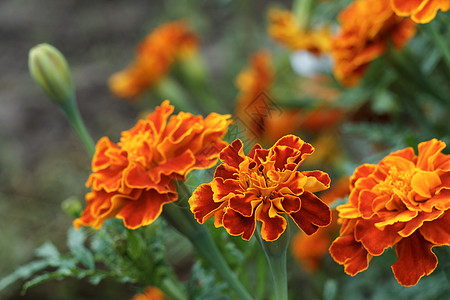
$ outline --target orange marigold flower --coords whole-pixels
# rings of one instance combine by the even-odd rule
[[[136,294],[131,300],[168,300],[168,299],[165,295],[159,288],[151,286],[150,286],[145,289],[144,293],[140,294]]]
[[[345,266],[345,272],[352,276],[366,269],[372,257],[381,255],[385,249],[394,246],[398,259],[392,266],[393,273],[400,284],[404,286],[415,286],[422,276],[431,274],[438,264],[436,255],[432,251],[432,247],[450,245],[450,156],[440,153],[446,146],[444,142],[435,139],[419,144],[417,157],[411,147],[389,154],[377,165],[365,164],[357,168],[350,180],[350,194],[348,203],[338,207],[339,215],[343,223],[339,235],[330,248],[330,252],[335,261]]]
[[[403,17],[408,16],[416,23],[427,23],[434,19],[439,9],[444,12],[450,9],[450,0],[390,0],[392,7],[396,14]]]
[[[220,115],[213,112],[205,118],[182,112],[169,118],[175,108],[166,100],[152,113],[147,116],[146,120],[141,120],[130,130],[122,132],[120,142],[116,144],[110,141],[108,137],[104,137],[97,142],[95,154],[92,161],[92,173],[86,183],[87,187],[92,187],[92,191],[86,195],[87,206],[80,217],[73,222],[76,228],[83,226],[91,226],[96,229],[100,228],[106,219],[115,217],[123,220],[126,227],[133,229],[152,223],[160,214],[164,204],[175,201],[178,196],[173,180],[185,180],[186,176],[191,170],[209,168],[217,163],[220,151],[228,144],[221,139],[226,134],[230,121],[230,115]]]
[[[331,221],[331,212],[328,206],[312,193],[327,189],[330,183],[329,175],[320,171],[296,171],[300,164],[315,151],[313,147],[296,136],[288,135],[278,140],[269,150],[263,149],[258,143],[253,147],[248,155],[244,155],[242,142],[238,139],[221,151],[220,158],[223,163],[217,167],[213,181],[199,186],[189,200],[190,208],[198,222],[203,223],[214,215],[216,227],[223,226],[230,235],[242,235],[243,240],[250,240],[254,232],[257,220],[262,222],[261,237],[267,241],[275,241],[285,231],[287,223],[284,215],[290,216],[294,221],[305,233],[310,234],[316,232],[318,228],[329,225]]]
[[[332,210],[332,223],[328,227],[321,228],[313,235],[307,235],[303,232],[299,232],[293,237],[291,247],[292,253],[295,259],[300,262],[307,271],[312,272],[318,269],[322,259],[328,252],[328,250],[339,228],[337,221],[337,210]],[[337,183],[328,190],[324,192],[320,195],[323,202],[329,204],[338,199],[347,196],[349,193],[349,177],[345,177],[338,180]]]
[[[330,34],[329,29],[325,27],[319,30],[306,30],[302,28],[295,16],[291,11],[287,10],[271,9],[269,13],[270,24],[268,28],[268,32],[271,37],[282,44],[290,50],[306,50],[312,53],[317,54],[328,52],[330,49]]]
[[[120,98],[135,98],[140,95],[143,91],[152,87],[162,78],[166,75],[175,61],[191,54],[195,52],[198,46],[198,38],[187,26],[186,22],[182,21],[175,21],[160,25],[143,40],[138,46],[135,60],[128,68],[111,76],[109,80],[109,85],[112,92]]]
[[[348,86],[352,86],[357,84],[364,74],[370,62],[383,54],[386,51],[389,40],[393,43],[396,48],[402,48],[415,33],[415,23],[410,20],[397,16],[392,9],[388,0],[371,1],[369,0],[356,0],[340,13],[338,18],[341,25],[341,32],[332,40],[331,47],[331,53],[334,59],[334,73],[337,79],[343,84]]]

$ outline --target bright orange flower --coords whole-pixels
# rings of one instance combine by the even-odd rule
[[[96,152],[92,161],[92,173],[86,183],[87,187],[92,186],[92,191],[86,195],[87,206],[80,217],[73,222],[76,228],[83,226],[91,226],[96,229],[100,228],[106,219],[115,217],[123,220],[126,227],[133,229],[152,223],[160,214],[164,204],[175,201],[178,196],[173,180],[184,180],[190,170],[209,168],[216,164],[221,150],[228,144],[221,139],[226,134],[230,121],[230,115],[220,115],[213,112],[205,118],[182,112],[169,118],[175,108],[166,100],[152,113],[148,115],[146,120],[141,120],[131,129],[123,132],[119,144],[113,144],[107,136],[100,139],[96,146]]]
[[[341,25],[341,32],[332,41],[331,48],[331,52],[334,59],[334,73],[337,79],[343,84],[348,86],[352,86],[357,84],[364,74],[370,62],[380,56],[386,51],[389,41],[391,41],[396,48],[402,48],[415,33],[415,23],[410,20],[397,16],[392,9],[388,0],[380,0],[376,1],[364,0],[356,0],[340,13],[338,18]]]
[[[109,80],[109,85],[112,92],[120,98],[135,98],[145,90],[150,88],[156,84],[159,80],[165,76],[170,69],[173,63],[178,59],[182,58],[195,52],[198,46],[198,37],[189,29],[184,21],[176,21],[168,23],[162,24],[147,36],[138,46],[135,61],[126,69],[111,76]]]
[[[397,15],[405,17],[406,16],[410,16],[413,21],[417,23],[427,23],[434,19],[439,9],[444,12],[450,9],[450,0],[390,0],[393,9]]]
[[[147,287],[143,294],[137,294],[130,300],[168,300],[168,299],[165,295],[159,288],[151,286]]]
[[[262,222],[261,237],[267,241],[275,241],[285,231],[287,223],[284,215],[291,217],[294,221],[305,233],[310,234],[316,232],[318,228],[329,225],[331,221],[331,212],[328,206],[312,193],[327,189],[330,183],[330,179],[326,173],[319,171],[297,171],[298,166],[315,150],[311,145],[292,135],[288,135],[278,140],[276,144],[266,151],[258,143],[253,147],[248,155],[244,155],[242,142],[238,139],[224,149],[220,154],[220,158],[223,163],[217,167],[213,181],[199,186],[189,200],[190,208],[198,222],[203,223],[214,215],[216,227],[223,226],[230,235],[242,235],[243,240],[250,240],[254,232],[257,220]]]
[[[291,247],[293,256],[298,260],[307,271],[311,272],[317,270],[319,267],[322,259],[328,252],[328,250],[339,228],[337,221],[337,210],[332,210],[332,223],[328,227],[321,228],[313,235],[307,235],[303,232],[299,232],[293,237]],[[323,202],[329,204],[338,199],[347,196],[349,193],[349,177],[340,178],[331,188],[320,195]]]
[[[271,9],[269,12],[270,25],[268,28],[269,35],[275,40],[279,42],[289,49],[292,50],[306,50],[312,53],[319,54],[327,52],[330,50],[330,33],[328,28],[323,28],[319,30],[304,30],[300,25],[294,14],[288,10]]]
[[[343,223],[339,235],[330,248],[330,252],[336,262],[345,265],[345,272],[352,276],[366,269],[372,257],[381,255],[385,249],[394,246],[398,259],[392,266],[393,273],[400,284],[404,286],[415,286],[422,276],[431,274],[438,264],[436,255],[432,251],[432,247],[450,245],[450,156],[440,153],[446,146],[444,142],[435,139],[419,144],[417,157],[411,147],[389,154],[377,165],[365,164],[357,168],[350,180],[350,194],[348,203],[338,207],[339,215]]]

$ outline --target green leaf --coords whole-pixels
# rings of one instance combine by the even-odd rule
[[[9,275],[5,277],[0,280],[0,291],[4,289],[8,286],[21,279],[27,279],[33,275],[35,273],[44,269],[50,265],[49,261],[45,260],[38,260],[29,263],[18,268],[12,273]]]
[[[84,245],[86,239],[86,235],[83,227],[77,230],[71,227],[68,232],[68,237],[67,244],[71,253],[72,253],[77,260],[90,269],[95,269],[95,263],[94,258],[92,254]]]
[[[23,286],[22,291],[25,292],[31,287],[44,282],[47,281],[56,279],[59,280],[71,275],[71,273],[66,271],[60,271],[62,272],[56,271],[58,272],[47,273],[37,276],[30,280],[26,282]]]

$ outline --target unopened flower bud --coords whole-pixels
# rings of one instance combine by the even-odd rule
[[[59,105],[63,105],[74,99],[74,89],[71,74],[67,62],[61,52],[51,45],[43,43],[32,48],[29,53],[29,68],[31,76],[46,93],[52,101]]]
[[[81,214],[83,207],[83,206],[80,200],[76,197],[69,197],[62,202],[61,205],[62,210],[69,216],[74,217],[79,217]]]

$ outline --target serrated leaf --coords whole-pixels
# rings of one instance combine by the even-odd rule
[[[37,276],[30,280],[24,283],[23,287],[22,288],[23,292],[25,292],[31,287],[46,281],[52,280],[56,279],[59,280],[71,275],[69,271],[69,273],[65,271],[59,272],[61,271],[56,271],[58,272],[47,273]]]
[[[59,260],[60,256],[60,254],[56,247],[50,242],[47,242],[35,250],[35,255],[38,257],[46,259],[53,261],[55,261]]]
[[[84,245],[85,239],[86,241],[86,236],[85,232],[83,228],[78,229],[70,228],[68,232],[68,237],[67,244],[70,251],[77,260],[85,266],[91,269],[95,269],[95,263],[94,258],[92,254]]]

